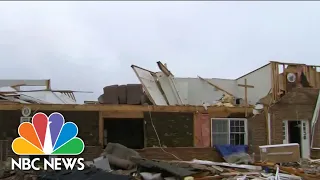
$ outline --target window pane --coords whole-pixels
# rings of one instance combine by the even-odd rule
[[[232,136],[234,137],[234,141],[232,143],[230,140],[230,144],[235,145],[244,145],[245,143],[245,134],[242,134],[234,133],[229,136]]]
[[[213,145],[224,145],[229,144],[229,135],[227,134],[213,134],[212,137]]]
[[[235,134],[230,134],[230,141],[233,140],[235,140]]]
[[[234,121],[232,119],[230,122],[230,126],[234,126]]]
[[[239,120],[235,120],[235,126],[239,126],[240,124]]]
[[[235,143],[236,145],[235,140],[231,140],[230,138],[230,143],[231,145],[235,145]]]
[[[244,120],[236,119],[213,119],[212,122],[212,141],[213,145],[224,145],[228,144],[237,145],[244,145],[245,141],[245,136],[247,132],[245,132],[245,124]]]
[[[246,144],[245,143],[245,134],[240,134],[240,140],[239,144],[242,145]]]
[[[240,126],[244,126],[244,121],[242,119],[240,122]]]
[[[211,133],[224,133],[228,132],[228,121],[226,120],[212,120],[212,128],[213,132]]]

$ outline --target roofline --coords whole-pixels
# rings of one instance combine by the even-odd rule
[[[237,80],[252,73],[257,71],[269,65],[270,64],[272,64],[270,62],[254,70],[239,77],[234,80]]]
[[[150,111],[155,112],[200,112],[198,113],[205,112],[203,113],[216,112],[243,113],[245,113],[246,109],[245,107],[219,107],[211,106],[207,107],[207,111],[203,106],[158,106],[148,105],[150,106],[144,105],[115,105],[93,104],[8,104],[2,103],[4,104],[0,104],[0,110],[20,110],[24,107],[28,107],[33,110],[40,111],[93,111],[100,112],[98,111],[129,112],[146,112]],[[248,112],[252,112],[253,107],[247,107]]]

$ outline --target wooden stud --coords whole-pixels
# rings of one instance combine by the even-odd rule
[[[247,109],[248,105],[247,92],[247,88],[254,88],[254,86],[250,85],[247,84],[247,79],[244,79],[244,84],[238,84],[238,86],[246,88],[245,89],[245,109],[246,107],[245,111],[245,115],[247,118],[248,113]]]
[[[49,78],[46,82],[46,89],[49,90],[51,89],[51,80]]]
[[[278,72],[279,72],[278,67],[279,69],[279,64],[276,64],[275,67],[276,83],[275,85],[276,87],[276,95],[278,98],[279,90],[279,76],[280,76]]]
[[[285,70],[285,64],[282,64],[283,74],[283,78],[282,82],[283,84],[283,88],[284,92],[288,92],[287,91],[286,85],[287,81]]]
[[[102,115],[102,112],[99,112],[99,142],[101,146],[104,146],[104,119]]]
[[[271,87],[272,93],[271,91],[272,95],[272,100],[274,101],[275,100],[274,85],[274,80],[275,82],[274,77],[274,69],[273,71],[274,67],[274,62],[271,62]]]

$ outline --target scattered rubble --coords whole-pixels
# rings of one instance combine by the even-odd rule
[[[215,179],[234,180],[314,180],[320,179],[320,160],[302,159],[298,162],[287,162],[281,163],[267,162],[266,156],[268,151],[272,153],[279,151],[296,151],[291,154],[295,158],[297,149],[295,144],[273,146],[269,147],[265,146],[261,148],[267,148],[260,153],[265,154],[261,158],[265,161],[257,162],[253,162],[254,160],[242,155],[242,160],[234,163],[222,162],[217,162],[202,160],[183,161],[179,160],[174,161],[152,160],[142,158],[139,153],[120,144],[114,143],[109,143],[100,157],[93,160],[85,162],[86,167],[83,171],[73,170],[49,171],[10,171],[10,161],[0,163],[0,179],[9,180],[101,180],[129,180],[133,179],[144,180],[207,180]],[[233,150],[237,155],[246,153],[243,151],[238,151]],[[288,159],[290,159],[290,154],[287,153]],[[228,158],[223,158],[228,162]],[[226,157],[231,156],[228,153]],[[273,157],[273,161],[277,158]]]

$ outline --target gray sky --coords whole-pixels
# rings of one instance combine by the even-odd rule
[[[194,77],[198,75],[209,78],[217,77],[226,78],[235,78],[265,64],[270,60],[275,60],[289,62],[303,62],[309,64],[320,64],[320,2],[0,2],[0,67],[1,79],[52,79],[52,85],[54,89],[66,89],[92,91],[95,93],[77,96],[80,101],[87,100],[95,100],[102,93],[102,89],[105,85],[135,83],[139,82],[129,65],[133,64],[155,71],[157,70],[156,61],[166,62],[169,68],[176,76],[185,77]]]

